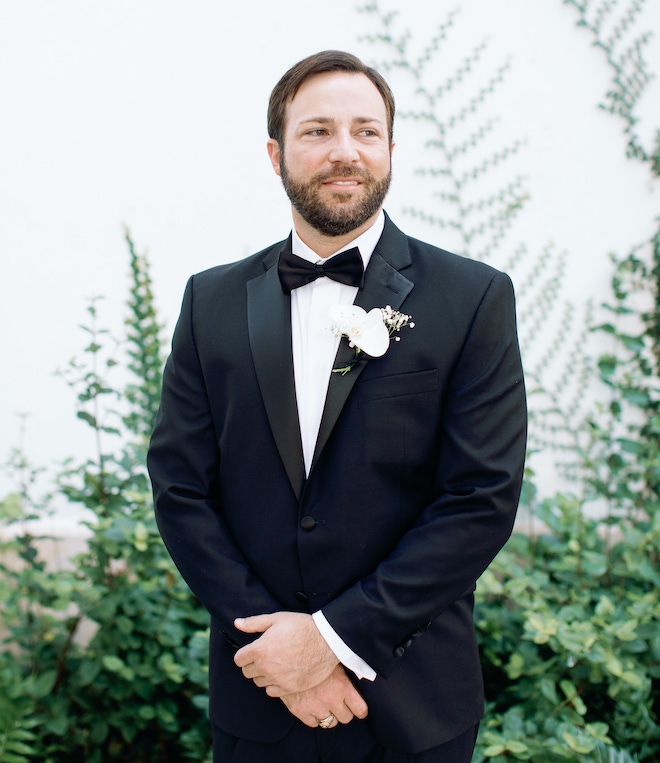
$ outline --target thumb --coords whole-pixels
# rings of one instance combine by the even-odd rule
[[[271,615],[258,615],[245,618],[236,618],[233,625],[239,630],[246,633],[250,633],[263,632],[273,625],[273,620]]]

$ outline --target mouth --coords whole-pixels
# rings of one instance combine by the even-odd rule
[[[340,187],[346,189],[354,188],[360,185],[360,181],[352,179],[347,180],[345,179],[333,179],[333,180],[324,181],[323,185],[335,187]]]

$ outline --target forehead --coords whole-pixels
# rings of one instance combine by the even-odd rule
[[[311,76],[305,81],[287,107],[287,126],[292,126],[302,121],[319,117],[326,119],[358,119],[362,121],[368,119],[386,124],[387,118],[385,103],[377,87],[363,73],[335,72],[327,72]]]

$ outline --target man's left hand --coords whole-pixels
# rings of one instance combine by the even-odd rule
[[[247,633],[263,633],[256,641],[239,649],[234,658],[236,665],[240,667],[245,677],[252,679],[257,686],[264,687],[270,697],[279,697],[296,692],[303,692],[319,684],[329,677],[339,662],[319,631],[311,615],[292,612],[277,612],[234,620],[235,628]]]
[[[304,692],[285,695],[280,698],[289,711],[306,725],[313,728],[319,726],[319,720],[327,718],[331,713],[339,724],[347,724],[355,717],[362,719],[368,715],[368,708],[364,699],[349,679],[342,665],[337,665],[329,677],[320,684]]]

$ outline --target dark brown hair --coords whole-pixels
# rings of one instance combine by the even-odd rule
[[[310,56],[297,63],[284,74],[271,93],[267,116],[268,133],[270,138],[275,139],[282,147],[286,120],[286,108],[306,80],[315,75],[328,72],[345,72],[365,75],[375,86],[380,93],[385,105],[388,122],[389,141],[392,142],[395,107],[393,95],[388,85],[380,73],[371,67],[366,66],[358,57],[343,51],[327,50]]]

